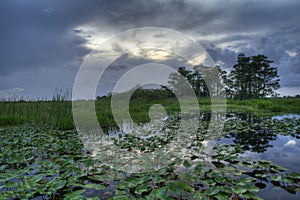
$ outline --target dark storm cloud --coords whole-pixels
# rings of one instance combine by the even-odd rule
[[[300,76],[298,59],[300,55],[300,29],[299,25],[300,17],[298,13],[300,8],[300,1],[281,1],[230,1],[226,2],[222,1],[157,1],[137,2],[133,5],[129,4],[122,6],[114,4],[110,4],[108,8],[114,7],[113,12],[107,11],[109,25],[114,29],[118,28],[124,29],[147,26],[156,26],[170,28],[178,30],[190,35],[198,40],[202,44],[207,47],[207,50],[216,61],[220,61],[227,68],[232,67],[236,60],[237,55],[242,52],[249,56],[259,54],[267,55],[270,59],[274,61],[274,65],[278,66],[283,86],[291,86],[300,85],[300,80],[289,81],[290,78],[296,74]],[[293,58],[287,58],[286,50],[291,50],[297,53],[297,56]],[[213,44],[213,46],[207,44]]]
[[[75,29],[78,25],[91,24],[102,31],[113,30],[117,32],[124,29],[146,25],[159,11],[160,3],[149,3],[137,1],[129,1],[125,3],[120,3],[120,1],[88,1],[90,2],[76,0],[72,1],[69,0],[65,1],[17,1],[0,1],[0,18],[1,30],[0,35],[1,41],[0,56],[0,74],[3,75],[21,68],[52,67],[61,67],[69,65],[78,66],[81,60],[90,50],[83,45],[87,43],[86,37],[82,37],[83,30]]]
[[[105,1],[65,0],[51,0],[39,1],[27,0],[21,1],[11,0],[0,2],[0,24],[1,28],[0,35],[1,44],[0,51],[0,76],[8,76],[5,80],[9,79],[11,73],[21,71],[32,71],[32,76],[44,76],[40,79],[52,79],[56,77],[49,77],[45,74],[41,75],[36,69],[51,69],[54,75],[56,70],[61,70],[61,73],[68,73],[68,70],[77,70],[82,60],[90,51],[86,44],[96,37],[95,33],[110,35],[133,28],[154,26],[178,30],[192,37],[205,47],[212,57],[226,68],[230,68],[234,63],[238,53],[243,52],[249,55],[264,54],[274,61],[274,65],[278,66],[281,78],[281,84],[285,86],[300,86],[300,37],[299,16],[300,2],[296,0],[232,1],[212,1],[208,0],[200,1],[165,0],[141,1],[134,0],[124,1],[109,0]],[[21,87],[23,80],[18,80],[19,85],[9,85],[3,78],[0,82],[1,88],[5,89]],[[121,63],[111,68],[118,71],[126,68],[126,63]],[[85,27],[92,27],[95,32],[90,32]],[[71,85],[73,77],[65,81]],[[142,63],[131,59],[132,64]],[[31,83],[28,87],[35,87]],[[114,48],[119,48],[117,44]],[[20,77],[15,75],[11,77]]]
[[[205,44],[203,45],[204,47],[215,62],[223,68],[226,69],[228,69],[232,67],[236,61],[236,60],[238,53],[228,49],[217,48],[216,46],[211,43],[209,44]]]
[[[61,3],[63,1],[1,1],[0,6],[0,19],[1,29],[0,36],[1,40],[0,57],[0,74],[6,74],[20,68],[53,67],[60,67],[74,64],[81,60],[83,56],[90,51],[83,46],[86,42],[85,38],[79,36],[73,29],[76,25],[86,21],[90,17],[84,8],[89,9],[83,2]]]

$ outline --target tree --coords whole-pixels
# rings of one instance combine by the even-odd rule
[[[254,83],[255,85],[256,90],[254,91],[253,96],[255,98],[263,98],[267,96],[277,96],[277,95],[274,90],[278,90],[280,87],[279,81],[280,81],[277,68],[275,67],[271,67],[270,64],[274,62],[270,60],[265,56],[263,55],[256,55],[258,56],[253,56],[251,57],[252,63],[251,62],[252,67],[256,67],[258,71],[257,72]]]
[[[171,73],[169,77],[169,81],[168,81],[170,88],[172,88],[174,92],[180,96],[184,96],[188,95],[188,91],[185,89],[190,86],[188,85],[191,81],[191,77],[192,71],[188,70],[184,67],[179,67],[178,69],[178,73]]]
[[[205,97],[209,96],[209,93],[208,88],[203,78],[204,75],[200,73],[200,69],[203,71],[204,68],[208,68],[201,65],[196,65],[198,66],[194,66],[193,70],[188,70],[184,67],[179,67],[178,69],[178,73],[171,73],[169,77],[169,81],[170,86],[182,96],[184,95],[188,95],[186,89],[188,87],[192,87],[197,97]],[[189,84],[190,86],[186,85]]]
[[[280,85],[279,84],[279,80],[278,71],[276,67],[271,67],[270,64],[274,62],[270,60],[265,56],[263,55],[252,56],[250,57],[245,56],[245,54],[239,54],[237,60],[237,64],[234,65],[232,70],[230,74],[230,77],[232,81],[232,88],[234,92],[234,97],[241,100],[255,98],[263,98],[269,96],[276,96],[275,90],[279,89]]]
[[[249,69],[249,64],[250,58],[245,56],[245,54],[239,54],[237,60],[237,65],[236,63],[233,67],[233,69],[230,74],[230,78],[232,81],[232,86],[235,93],[235,98],[237,98],[241,100],[249,98],[247,96],[247,86],[250,79]]]
[[[193,70],[188,70],[184,67],[178,67],[178,73],[174,73],[170,74],[169,79],[169,83],[171,87],[178,93],[182,95],[188,95],[184,91],[187,86],[187,82],[191,86],[195,93],[197,97],[205,97],[214,96],[225,95],[224,84],[224,76],[227,76],[226,71],[222,71],[219,66],[213,67],[209,67],[201,65],[197,65],[193,67]]]
[[[208,97],[209,95],[209,90],[207,86],[207,84],[204,79],[204,76],[208,75],[203,72],[203,71],[206,67],[202,65],[195,65],[193,69],[194,71],[192,72],[190,81],[193,88],[198,98],[199,97]]]
[[[223,70],[222,71],[220,67],[221,73],[221,78],[222,78],[225,90],[226,99],[227,98],[229,98],[230,99],[234,97],[233,83],[232,79],[230,79],[228,74],[227,71]]]

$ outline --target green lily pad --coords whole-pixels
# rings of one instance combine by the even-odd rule
[[[85,192],[85,190],[78,190],[70,193],[67,193],[64,197],[65,200],[79,200],[84,199],[84,196],[81,194]]]
[[[207,189],[204,191],[204,195],[205,194],[209,196],[212,196],[216,194],[220,191],[220,188],[216,187],[211,187]]]
[[[67,181],[66,180],[62,180],[56,177],[57,178],[52,179],[51,181],[46,184],[46,186],[50,189],[48,190],[54,191],[58,190],[62,188],[66,185]]]
[[[96,184],[90,183],[92,184],[87,184],[82,187],[92,189],[101,190],[105,188],[106,187],[100,184]]]
[[[246,192],[248,190],[246,189],[242,186],[236,186],[233,188],[233,192],[237,194],[241,194]]]
[[[142,195],[142,193],[150,191],[152,188],[150,185],[146,184],[140,184],[142,185],[138,185],[135,190],[134,193],[140,195]]]

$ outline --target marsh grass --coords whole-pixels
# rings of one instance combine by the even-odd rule
[[[7,102],[0,102],[0,126],[11,126],[31,122],[42,125],[47,125],[62,130],[74,129],[74,124],[72,112],[72,102],[67,100],[51,100],[53,101]],[[300,99],[293,98],[295,99],[259,99],[239,101],[237,100],[227,100],[227,111],[244,112],[252,112],[258,114],[271,115],[275,113],[300,113]],[[165,109],[168,115],[173,115],[181,111],[178,101],[174,98],[160,99],[131,99],[129,110],[131,117],[135,123],[144,123],[150,121],[149,112],[150,107],[155,104],[161,104]],[[114,127],[116,126],[111,110],[111,102],[109,97],[95,101],[96,114],[101,127],[105,128]],[[199,99],[199,106],[201,111],[209,112],[212,108],[210,99],[204,98]],[[215,104],[215,108],[222,105]],[[125,111],[119,110],[120,114]]]
[[[38,124],[49,125],[56,127],[60,129],[69,129],[74,127],[73,122],[71,107],[72,106],[70,101],[39,101],[35,102],[0,102],[0,126],[15,125],[33,121]]]
[[[260,114],[266,113],[270,114],[275,113],[293,113],[297,114],[300,113],[300,99],[298,98],[285,99],[279,98],[275,98],[273,99],[256,99],[240,101],[236,100],[229,100],[227,101],[227,105],[229,109],[236,109],[240,108],[244,109],[248,111],[253,111],[260,112]]]

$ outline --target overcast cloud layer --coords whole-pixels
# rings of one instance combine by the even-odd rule
[[[106,38],[128,29],[153,26],[174,29],[188,35],[204,46],[213,59],[225,69],[230,69],[236,60],[237,54],[243,52],[249,55],[264,54],[274,61],[274,65],[278,66],[282,87],[280,91],[283,96],[287,94],[294,95],[300,93],[300,1],[296,0],[232,1],[116,1],[54,0],[36,1],[30,0],[0,1],[0,45],[0,91],[2,95],[8,93],[33,97],[50,97],[55,88],[71,89],[77,71],[85,56],[89,54],[93,45],[102,41]],[[118,68],[123,64],[119,60],[112,69],[117,74]],[[132,63],[140,63],[133,59]],[[124,62],[123,65],[131,61]]]

